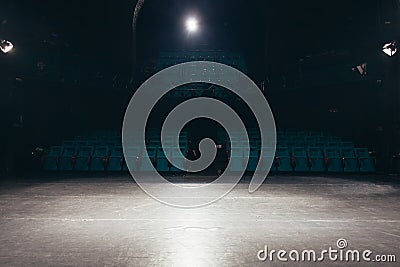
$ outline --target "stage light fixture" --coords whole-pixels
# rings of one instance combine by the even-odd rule
[[[2,52],[6,54],[6,53],[10,52],[13,48],[14,47],[12,43],[11,42],[6,40],[0,39],[0,48]]]
[[[388,43],[383,46],[382,51],[387,55],[391,57],[392,56],[396,54],[397,50],[396,42],[395,41],[391,41],[393,42]]]
[[[186,28],[189,33],[193,33],[197,32],[199,27],[198,20],[194,17],[189,17],[186,21]]]

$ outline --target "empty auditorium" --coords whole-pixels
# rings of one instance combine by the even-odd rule
[[[121,0],[117,1],[71,0],[16,1],[1,0],[0,8],[0,266],[376,266],[400,266],[400,52],[400,0],[289,0],[285,1],[271,0]]]

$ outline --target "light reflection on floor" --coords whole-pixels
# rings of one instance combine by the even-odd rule
[[[396,254],[400,258],[400,197],[398,184],[376,184],[371,182],[319,177],[277,177],[272,178],[254,194],[248,194],[248,184],[240,184],[226,197],[212,205],[197,209],[181,209],[165,206],[147,196],[127,177],[106,179],[84,178],[43,182],[2,183],[0,189],[1,230],[0,241],[0,258],[3,265],[31,265],[52,266],[57,265],[180,266],[268,266],[269,262],[258,262],[256,253],[266,245],[276,249],[322,249],[335,245],[338,238],[346,238],[353,249],[371,249],[379,253]],[[340,266],[339,263],[325,262],[324,266]],[[271,266],[281,266],[278,261]],[[299,262],[298,266],[310,266]],[[386,262],[384,266],[396,266]]]

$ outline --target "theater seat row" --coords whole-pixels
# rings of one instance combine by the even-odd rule
[[[282,147],[278,147],[270,170],[280,172],[333,172],[337,173],[344,172],[354,173],[359,172],[370,173],[375,171],[376,160],[370,156],[367,148],[347,149],[325,148],[325,149],[313,147],[306,148],[302,147],[290,148]],[[260,168],[262,169],[266,168],[267,158],[260,158],[260,152],[256,150],[251,150],[248,159],[244,156],[234,156],[230,157],[231,162],[230,169],[232,171],[241,171],[247,159],[248,161],[245,171],[254,172],[258,164],[260,164]]]
[[[127,161],[131,163],[130,166],[136,170],[147,171],[152,170],[151,166],[146,165],[146,161],[142,160],[144,155],[143,151],[135,147],[128,147],[126,152],[127,156],[125,159],[122,146],[117,146],[110,149],[107,147],[92,147],[88,146],[80,147],[72,147],[52,146],[48,154],[43,157],[43,169],[49,171],[128,171]],[[171,158],[180,159],[178,153],[170,153],[170,155],[166,156],[162,148],[147,148],[147,152],[153,166],[160,172],[176,172],[181,171],[169,163]],[[182,147],[181,152],[186,156],[188,148]]]
[[[293,148],[277,147],[276,154],[272,170],[286,172],[294,171],[297,172],[341,172],[375,172],[375,159],[369,155],[368,149],[364,148],[344,148],[340,149],[336,148],[324,148],[308,147],[310,148],[298,147]]]
[[[144,153],[136,145],[126,145],[126,150],[127,158],[124,157],[123,149],[121,145],[121,138],[115,134],[105,135],[79,136],[74,138],[74,140],[65,140],[61,146],[52,146],[42,159],[43,169],[49,171],[128,171],[126,161],[131,162],[130,166],[138,170],[151,170],[151,166],[146,166],[146,161],[142,160]],[[174,172],[179,170],[170,164],[168,159],[175,158],[181,158],[175,153],[169,153],[168,157],[165,155],[160,143],[160,134],[151,129],[146,135],[147,152],[151,160],[152,165],[160,172],[166,172],[170,171]],[[188,149],[188,136],[187,132],[182,132],[179,139],[179,147],[182,153],[186,156]],[[166,137],[166,148],[171,147],[175,144],[176,140]]]
[[[347,172],[351,173],[362,172],[375,172],[376,159],[370,156],[368,149],[364,148],[354,148],[354,142],[344,141],[339,137],[332,136],[328,133],[321,132],[291,131],[284,132],[280,131],[277,135],[277,144],[275,157],[270,171],[288,172]],[[246,170],[250,172],[254,172],[258,163],[264,169],[266,159],[259,158],[261,146],[260,136],[255,129],[248,130],[250,145],[250,153]],[[232,145],[237,148],[246,147],[246,142],[241,138],[229,136],[224,132],[220,131],[217,136],[219,144],[225,144],[227,156],[230,157]],[[239,171],[244,167],[245,157],[236,155],[231,157],[231,171]]]

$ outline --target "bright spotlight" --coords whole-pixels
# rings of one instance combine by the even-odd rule
[[[186,28],[189,33],[192,33],[197,32],[197,31],[199,27],[197,19],[193,17],[191,17],[186,20]]]
[[[388,43],[383,46],[382,51],[387,55],[391,57],[392,56],[396,54],[397,50],[396,42],[395,41],[391,41],[393,42]]]
[[[13,48],[14,47],[12,43],[9,41],[4,40],[0,39],[0,48],[2,52],[6,54],[6,53],[10,52]]]

